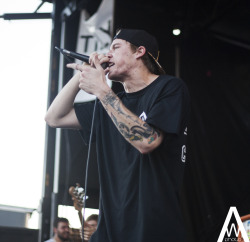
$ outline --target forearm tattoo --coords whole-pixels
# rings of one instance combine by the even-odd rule
[[[125,112],[127,111],[125,109],[124,111],[120,100],[111,90],[102,100],[103,105],[107,112],[110,113],[110,116],[112,120],[118,129],[121,134],[127,139],[130,141],[143,141],[143,139],[147,139],[148,143],[149,144],[150,144],[157,139],[160,135],[160,134],[159,130],[155,129],[146,123],[142,121],[138,120],[138,118]],[[115,111],[116,115],[111,111],[109,112],[108,109],[109,104]],[[118,121],[117,119],[119,115],[123,121]]]
[[[112,92],[114,91],[109,91],[107,95],[106,95],[102,101],[106,110],[107,110],[107,106],[109,105],[114,109],[117,111],[118,115],[122,115],[127,118],[139,124],[140,123],[131,116],[131,115],[124,113],[123,109],[122,111],[121,103],[120,99]]]

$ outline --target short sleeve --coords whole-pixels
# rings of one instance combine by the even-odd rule
[[[89,102],[85,103],[76,103],[74,106],[75,112],[78,120],[81,125],[82,129],[80,130],[79,130],[81,135],[83,139],[85,144],[88,144],[89,142],[91,129],[93,114],[94,106],[94,102]],[[96,141],[95,140],[95,127],[93,127],[93,131],[92,142]]]
[[[184,82],[178,78],[174,78],[165,85],[159,93],[154,104],[152,106],[148,114],[146,122],[151,125],[158,128],[166,133],[175,134],[179,134],[185,127],[187,125],[189,108],[189,97],[187,88]]]

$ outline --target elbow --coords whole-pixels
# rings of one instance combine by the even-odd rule
[[[45,115],[44,121],[45,119],[45,121],[50,127],[55,128],[57,127],[56,122],[48,113]]]
[[[139,149],[139,152],[143,155],[150,153],[150,151],[145,149]]]
[[[153,142],[145,142],[141,143],[139,147],[137,148],[140,153],[144,155],[145,154],[151,153],[152,152],[161,144],[163,140],[163,135],[162,137],[158,139]]]
[[[143,155],[151,153],[156,147],[147,145],[145,145],[143,146],[138,148],[138,151]]]

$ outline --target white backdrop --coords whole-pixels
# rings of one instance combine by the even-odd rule
[[[112,41],[113,18],[114,0],[103,0],[99,8],[95,14],[88,19],[88,13],[84,10],[82,10],[80,20],[78,34],[76,52],[84,54],[89,55],[93,52],[106,53],[109,51],[109,47]],[[81,90],[75,98],[75,102],[82,102],[94,100],[95,96],[87,93]],[[108,84],[111,86],[111,81],[107,79]],[[82,63],[78,60],[76,60],[77,63]]]

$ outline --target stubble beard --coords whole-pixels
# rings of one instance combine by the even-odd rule
[[[57,234],[58,238],[62,240],[63,241],[68,241],[69,239],[69,234],[68,234],[67,238],[63,237],[62,234]]]

